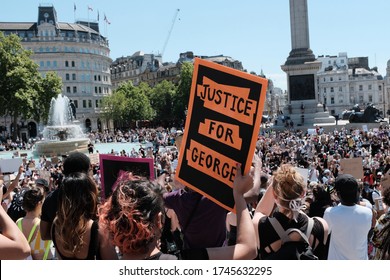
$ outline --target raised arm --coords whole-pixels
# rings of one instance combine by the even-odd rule
[[[256,208],[255,213],[253,219],[254,230],[255,230],[256,241],[258,248],[260,247],[259,236],[258,227],[260,219],[265,216],[270,216],[274,208],[275,204],[275,200],[272,185],[272,176],[270,179],[269,186],[265,192],[262,198],[258,204]]]
[[[24,168],[23,165],[19,165],[21,166],[19,167],[17,176],[15,178],[7,189],[7,191],[4,195],[3,197],[7,197],[18,185],[21,174],[24,172]]]
[[[216,248],[207,248],[209,259],[232,260],[250,260],[255,258],[257,254],[255,233],[251,218],[245,201],[242,194],[246,193],[253,185],[253,178],[248,174],[243,176],[241,172],[241,166],[237,164],[237,173],[235,177],[233,189],[233,194],[235,202],[237,219],[237,238],[236,245]]]
[[[2,207],[0,207],[0,232],[1,230],[0,239],[0,260],[9,260],[24,259],[28,257],[31,251],[30,247],[24,235],[19,229],[15,223],[8,215]],[[0,200],[2,200],[2,192],[0,192]]]

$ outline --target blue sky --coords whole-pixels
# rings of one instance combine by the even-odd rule
[[[15,0],[13,1],[2,1],[0,11],[0,22],[32,22],[37,20],[38,5],[52,4],[56,9],[59,22],[75,22],[74,3],[76,7],[76,19],[97,20],[97,11],[99,11],[101,33],[109,39],[112,59],[133,54],[136,50],[148,53],[161,53],[171,27],[176,9],[180,9],[163,56],[163,61],[176,62],[181,52],[192,51],[198,55],[226,55],[241,61],[245,69],[259,73],[263,70],[264,74],[273,80],[275,86],[286,89],[286,76],[280,67],[285,61],[291,49],[289,7],[289,0],[141,0],[85,0],[45,0],[45,2],[33,0]],[[369,1],[363,0],[308,0],[309,16],[310,45],[315,55],[336,55],[340,52],[347,52],[349,57],[368,56],[370,67],[378,66],[379,71],[384,77],[386,74],[386,65],[390,55],[388,28],[388,11],[390,11],[390,1],[386,0]],[[104,14],[111,23],[110,25],[104,23]],[[88,14],[88,5],[93,8]]]

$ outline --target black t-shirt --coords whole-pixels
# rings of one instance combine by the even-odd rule
[[[279,237],[277,233],[271,224],[268,217],[264,217],[260,219],[258,227],[260,246],[259,255],[260,253],[260,259],[266,259],[272,253],[269,253],[264,249],[279,239]],[[312,230],[312,234],[315,238],[314,243],[318,244],[314,250],[314,254],[321,260],[326,259],[327,249],[326,245],[323,244],[324,236],[324,229],[322,223],[318,220],[314,218],[314,225]],[[299,213],[297,221],[291,220],[283,214],[279,212],[275,212],[274,216],[280,223],[285,230],[292,228],[296,228],[305,233],[308,225],[308,217],[304,214]],[[312,243],[312,247],[314,247]]]
[[[19,192],[14,195],[9,208],[8,207],[7,213],[15,223],[19,218],[26,216],[26,213],[22,205],[23,205],[23,199],[24,193],[29,189],[27,188],[22,188]]]
[[[59,189],[56,189],[48,194],[42,206],[42,209],[41,220],[51,224],[53,221],[56,215],[56,213],[58,209]]]

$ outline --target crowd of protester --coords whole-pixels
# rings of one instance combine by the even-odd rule
[[[389,125],[380,125],[374,129],[364,130],[360,128],[347,129],[341,126],[329,132],[320,127],[308,131],[263,129],[258,137],[251,173],[247,174],[236,173],[233,191],[237,213],[230,213],[204,196],[178,182],[175,178],[175,171],[178,164],[181,130],[160,128],[156,129],[147,128],[125,131],[90,132],[89,136],[91,143],[89,153],[98,153],[93,148],[94,143],[130,142],[139,143],[139,149],[111,151],[113,155],[144,158],[153,158],[158,180],[151,182],[132,173],[121,176],[113,187],[113,194],[105,200],[99,200],[100,182],[100,163],[90,161],[88,154],[75,153],[63,158],[59,157],[55,160],[44,157],[35,160],[26,158],[16,174],[1,175],[0,181],[3,186],[1,218],[1,248],[15,252],[7,256],[13,259],[189,259],[276,259],[282,243],[275,225],[275,221],[285,230],[294,228],[306,233],[314,254],[320,259],[386,259],[390,258],[390,150],[389,144],[390,130]],[[359,179],[343,173],[341,160],[361,157],[363,176]],[[15,236],[15,228],[11,227],[9,220],[19,222],[22,235]],[[307,177],[302,176],[298,169],[307,169]],[[31,248],[28,255],[25,251],[26,242]],[[356,234],[353,239],[350,233],[352,228]],[[10,236],[8,227],[14,231]],[[47,253],[48,241],[51,249]],[[3,252],[1,259],[7,258]]]

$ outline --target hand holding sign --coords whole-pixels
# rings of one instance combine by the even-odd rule
[[[245,175],[242,175],[241,164],[237,163],[236,165],[237,171],[237,173],[234,179],[233,188],[233,192],[243,195],[250,190],[253,186],[253,177],[249,175],[249,173]]]
[[[262,78],[211,62],[200,59],[195,59],[193,76],[187,116],[182,145],[181,145],[179,161],[176,171],[178,181],[204,195],[229,211],[233,211],[235,205],[232,189],[237,171],[235,163],[241,163],[245,173],[249,173],[260,127],[262,112],[265,100],[268,81]]]

